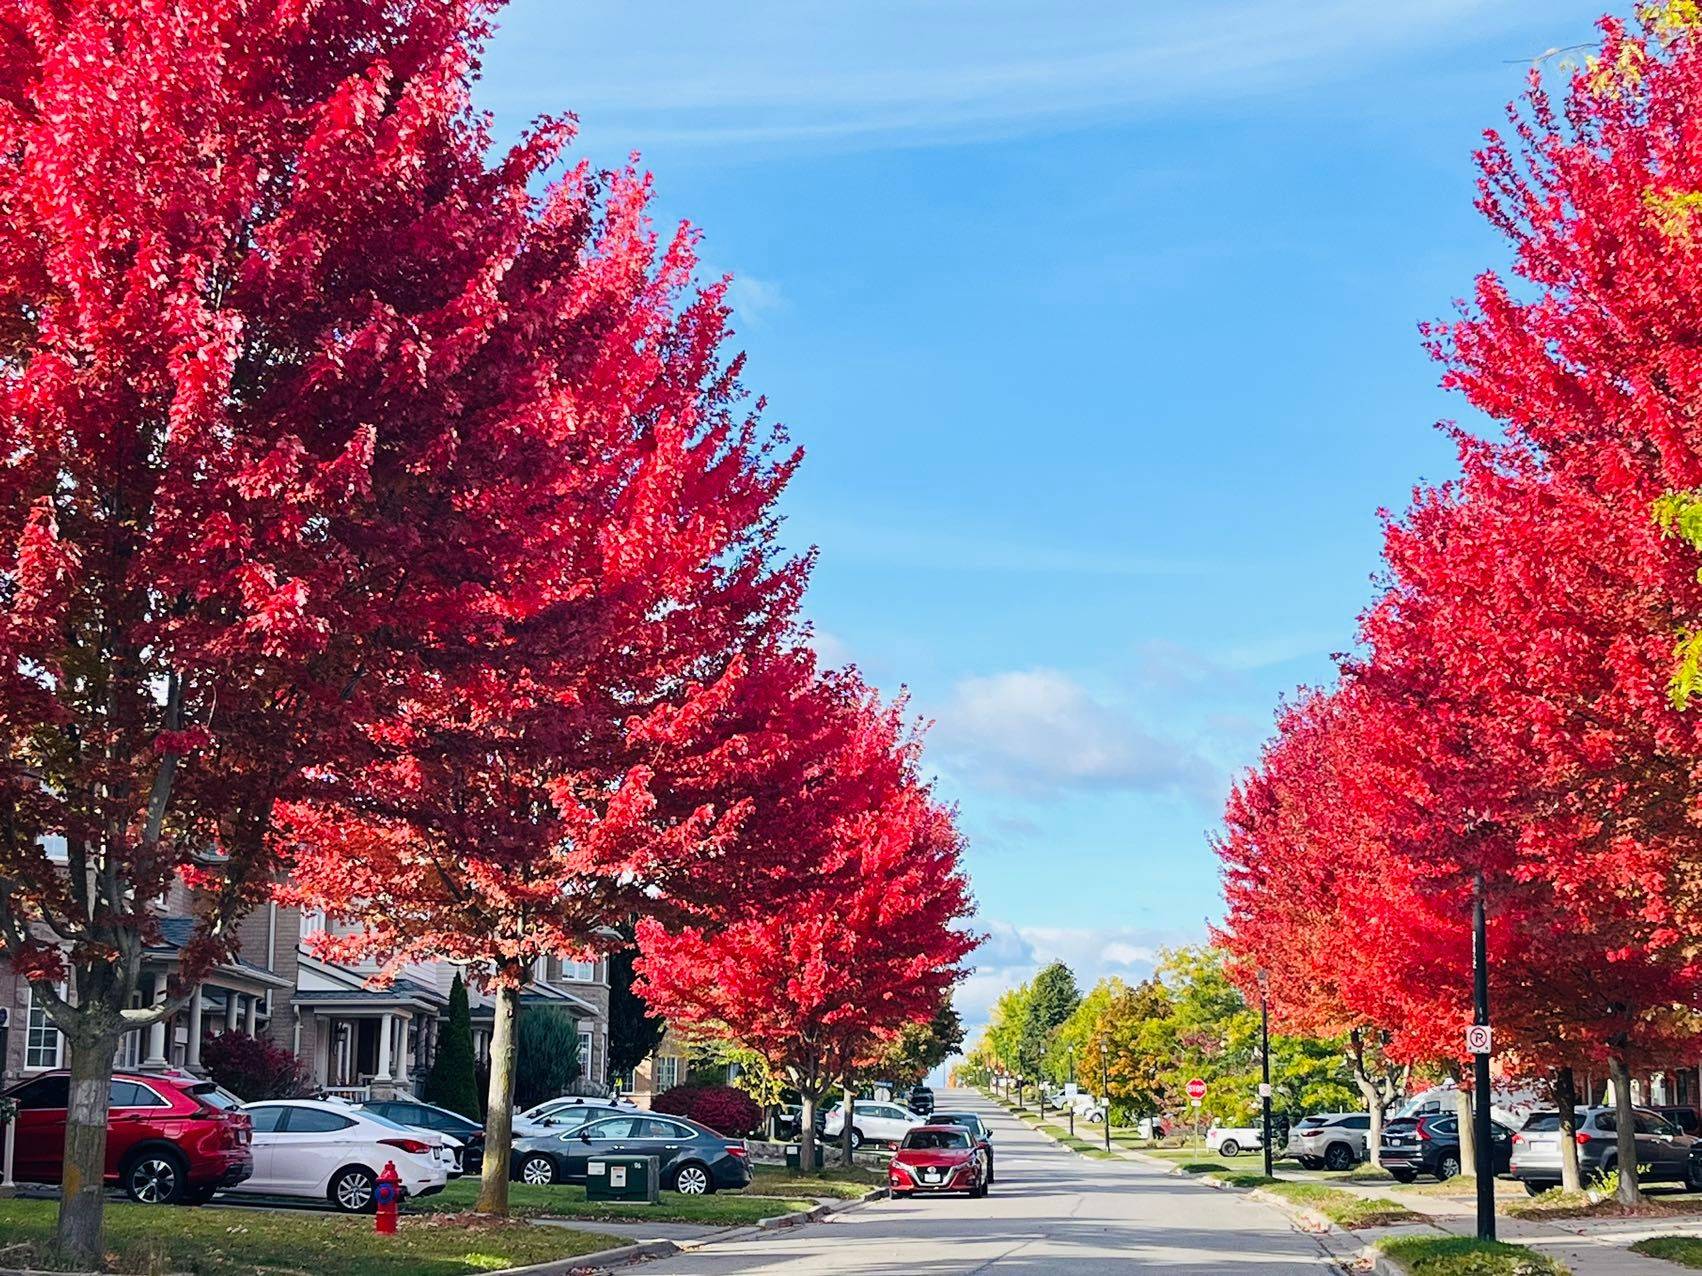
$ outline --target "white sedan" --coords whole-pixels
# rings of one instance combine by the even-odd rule
[[[898,1143],[911,1128],[927,1124],[926,1118],[918,1116],[899,1104],[859,1099],[854,1106],[851,1133],[851,1144],[854,1150],[867,1141]],[[843,1103],[827,1112],[823,1132],[829,1140],[837,1138],[843,1130]]]
[[[442,1191],[452,1167],[452,1155],[439,1134],[405,1127],[386,1118],[338,1103],[310,1100],[282,1100],[247,1104],[241,1109],[253,1121],[254,1174],[230,1192],[297,1197],[326,1201],[343,1212],[358,1213],[372,1210],[378,1177],[386,1163],[395,1163],[404,1196],[426,1196]]]

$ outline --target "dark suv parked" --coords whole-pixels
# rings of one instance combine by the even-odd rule
[[[925,1116],[931,1115],[935,1106],[935,1097],[933,1091],[924,1084],[918,1084],[910,1090],[906,1101],[910,1111],[918,1115]]]
[[[1386,1126],[1381,1139],[1379,1163],[1400,1182],[1411,1182],[1421,1173],[1445,1180],[1458,1175],[1462,1168],[1458,1115],[1438,1113],[1394,1119]],[[1508,1172],[1513,1131],[1498,1122],[1492,1122],[1492,1164],[1495,1175]]]
[[[254,1173],[250,1118],[236,1109],[239,1101],[213,1083],[183,1074],[117,1072],[110,1082],[105,1181],[123,1188],[137,1202],[153,1204],[205,1204],[215,1192],[248,1179]],[[17,1102],[14,1177],[21,1182],[60,1184],[69,1090],[69,1072],[57,1071],[37,1076],[10,1089],[4,1096]]]
[[[478,1174],[482,1167],[485,1133],[481,1125],[458,1113],[433,1105],[413,1100],[376,1100],[361,1104],[361,1110],[373,1113],[407,1127],[448,1135],[463,1145],[456,1173],[461,1174]]]

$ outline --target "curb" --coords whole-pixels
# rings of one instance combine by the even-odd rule
[[[1367,1262],[1371,1265],[1367,1270],[1374,1276],[1410,1276],[1408,1269],[1373,1246],[1367,1246],[1359,1253],[1360,1262]]]
[[[681,1248],[674,1242],[666,1239],[634,1243],[529,1266],[501,1269],[490,1272],[486,1276],[567,1276],[674,1254]]]

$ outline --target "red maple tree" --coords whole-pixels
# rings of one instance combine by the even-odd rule
[[[714,925],[669,926],[651,916],[638,925],[638,992],[677,1031],[727,1038],[761,1055],[802,1097],[803,1165],[814,1164],[816,1104],[837,1083],[848,1079],[907,1024],[927,1022],[963,973],[961,963],[980,941],[965,926],[971,909],[954,818],[915,777],[917,741],[903,732],[896,710],[882,708],[853,677],[842,675],[827,685],[829,715],[856,728],[840,737],[838,751],[812,755],[815,782],[786,808],[754,808],[748,822],[752,835],[792,849],[791,858],[766,890],[767,901],[741,900],[738,912]]]
[[[583,176],[542,201],[529,190],[567,137],[563,126],[545,124],[495,161],[467,93],[489,6],[477,0],[226,4],[221,0],[11,0],[0,22],[0,324],[5,468],[0,477],[0,571],[5,583],[0,719],[10,763],[0,784],[7,834],[0,844],[0,943],[69,1042],[73,1075],[60,1238],[73,1257],[98,1255],[108,1076],[118,1036],[170,1012],[198,974],[232,950],[231,923],[272,889],[274,804],[304,796],[303,778],[337,772],[424,673],[416,654],[497,630],[535,553],[577,423],[565,413],[566,385],[634,371],[582,360],[632,313],[618,308],[631,260],[590,251],[594,208]],[[197,929],[165,1004],[130,1011],[144,948],[157,938],[159,900],[190,886]]]

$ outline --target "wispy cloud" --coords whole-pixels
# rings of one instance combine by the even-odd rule
[[[871,0],[849,6],[818,0],[752,0],[736,5],[687,6],[650,0],[517,0],[508,9],[482,97],[504,112],[531,114],[572,106],[590,128],[635,143],[748,144],[799,141],[821,144],[995,136],[1069,123],[1085,116],[1179,107],[1286,90],[1370,68],[1398,54],[1512,27],[1519,15],[1501,0],[1318,0],[1302,5],[1253,0],[1209,0],[1188,7],[1126,0],[1082,0],[1064,10],[1026,0]]]
[[[1068,790],[1110,790],[1204,797],[1217,795],[1217,770],[1191,746],[1148,733],[1124,714],[1103,703],[1078,682],[1058,670],[1034,669],[967,678],[957,683],[947,704],[939,710],[929,747],[954,777],[984,789],[1025,796],[1044,796]]]

